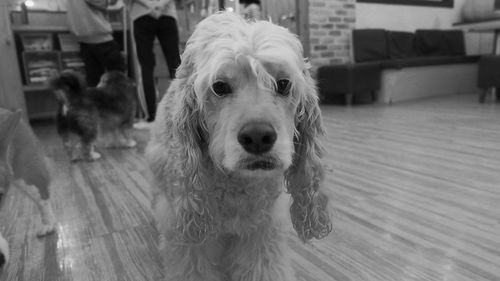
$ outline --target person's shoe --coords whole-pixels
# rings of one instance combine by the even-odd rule
[[[143,121],[138,122],[133,124],[133,128],[138,129],[150,129],[151,125],[152,127],[153,122],[150,122],[142,120]]]

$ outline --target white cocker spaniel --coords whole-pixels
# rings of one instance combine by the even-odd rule
[[[296,281],[287,253],[286,225],[291,221],[301,241],[326,237],[332,229],[330,220],[327,196],[322,192],[323,168],[321,161],[322,149],[319,139],[324,133],[315,85],[303,56],[302,47],[297,37],[284,28],[265,21],[247,22],[235,13],[226,12],[213,15],[201,21],[188,41],[176,78],[161,101],[146,154],[155,176],[157,191],[154,195],[153,206],[161,237],[160,246],[165,268],[166,281]],[[292,199],[290,204],[287,193],[291,194]]]

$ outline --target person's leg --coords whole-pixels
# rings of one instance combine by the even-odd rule
[[[94,48],[93,44],[80,43],[80,54],[85,66],[86,78],[87,85],[90,87],[95,87],[98,83],[102,74],[104,73],[104,67],[100,61],[94,53]]]
[[[157,37],[159,41],[169,69],[171,79],[175,78],[175,73],[181,61],[180,57],[179,44],[179,36],[177,23],[174,17],[168,16],[160,16],[159,21],[157,33]]]
[[[137,54],[139,62],[141,66],[143,88],[147,106],[148,114],[148,121],[154,121],[156,110],[156,90],[154,80],[154,75],[155,57],[153,51],[153,45],[155,37],[155,30],[158,23],[157,20],[149,16],[142,16],[134,21],[134,36],[136,43]]]
[[[118,71],[125,72],[126,67],[124,58],[121,52],[121,49],[117,42],[113,40],[104,43],[96,44],[94,48],[96,49],[96,54],[103,65],[106,71],[111,71],[115,70]]]

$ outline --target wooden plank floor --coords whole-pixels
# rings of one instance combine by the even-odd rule
[[[291,232],[288,243],[293,250],[293,262],[300,280],[309,281],[351,280],[386,281],[416,280],[489,281],[500,280],[500,104],[478,104],[475,95],[431,99],[388,106],[323,107],[323,113],[328,132],[326,143],[327,187],[331,196],[335,230],[328,238],[303,246]],[[0,280],[49,280],[161,280],[163,275],[155,241],[156,233],[149,208],[151,176],[142,155],[148,135],[143,132],[135,132],[141,143],[135,150],[101,150],[105,159],[95,163],[70,164],[56,135],[52,124],[37,124],[35,129],[52,161],[54,175],[53,202],[59,223],[57,234],[43,239],[35,238],[35,229],[39,224],[39,216],[31,202],[14,189],[8,194],[0,216],[0,228],[12,246],[12,261],[3,272]]]

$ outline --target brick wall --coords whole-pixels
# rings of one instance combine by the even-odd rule
[[[355,4],[356,0],[309,0],[310,52],[310,59],[314,70],[321,65],[330,64],[337,64],[346,62],[350,60],[350,41],[351,31],[355,26]]]

